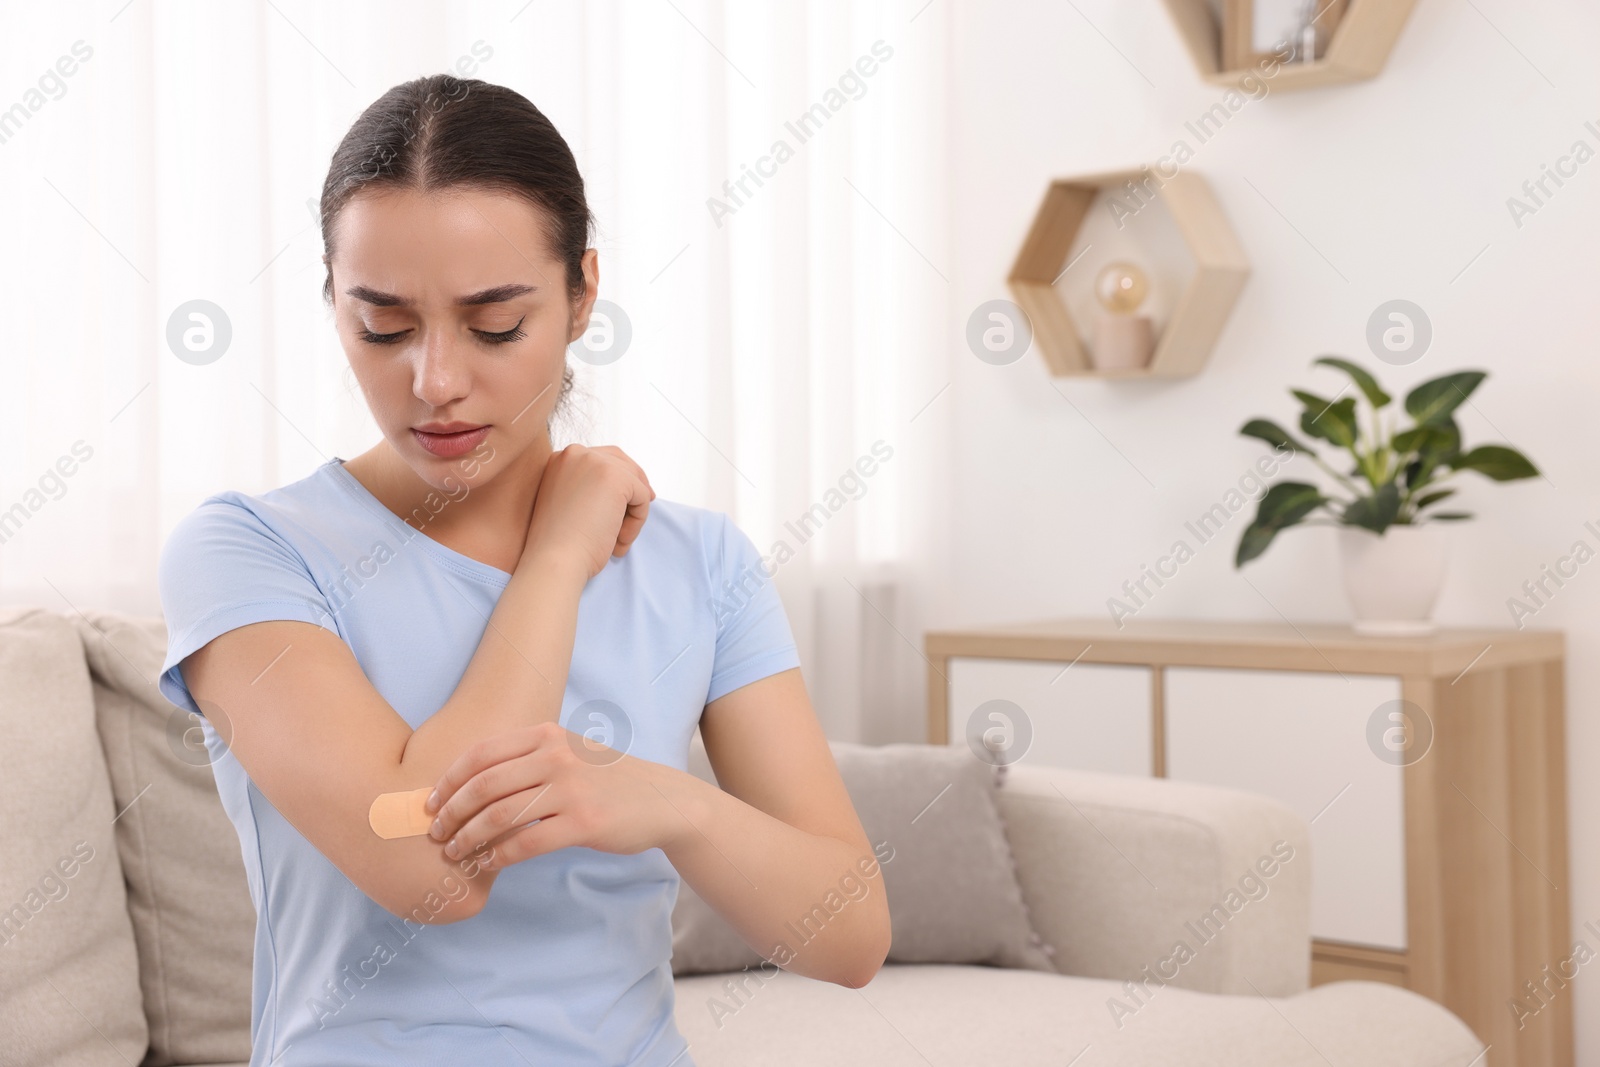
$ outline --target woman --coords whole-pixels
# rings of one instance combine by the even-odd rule
[[[572,384],[565,348],[585,333],[599,278],[583,184],[567,144],[531,102],[503,87],[441,75],[397,85],[364,112],[336,149],[321,197],[326,287],[342,346],[384,439],[348,462],[334,457],[303,479],[259,495],[221,492],[181,520],[164,548],[159,574],[170,644],[159,686],[173,703],[202,714],[221,799],[238,832],[256,911],[251,1066],[445,1064],[692,1065],[673,1018],[670,917],[681,877],[771,961],[802,975],[856,987],[873,977],[888,951],[888,909],[881,891],[838,913],[798,949],[787,924],[813,911],[844,871],[865,871],[873,856],[809,703],[784,609],[752,543],[724,514],[656,498],[644,471],[616,447],[552,449],[548,424]],[[684,771],[698,724],[722,790]]]

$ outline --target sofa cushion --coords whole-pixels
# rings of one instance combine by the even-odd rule
[[[0,1061],[48,1067],[139,1064],[146,1053],[148,1034],[141,1003],[138,962],[114,835],[126,813],[119,820],[96,726],[90,683],[77,633],[67,619],[42,609],[0,609],[0,731],[0,808],[7,816],[0,881]]]
[[[155,687],[165,653],[166,631],[163,619],[94,611],[75,618],[94,686],[94,698],[112,786],[119,808],[132,804],[118,822],[116,842],[127,883],[128,907],[137,943],[151,1054],[142,1067],[249,1060],[252,963],[256,917],[236,833],[221,804],[196,718],[170,704]]]
[[[1054,971],[1047,948],[1031,926],[996,800],[993,768],[973,758],[966,749],[913,743],[872,746],[836,741],[830,743],[836,763],[865,830],[879,858],[883,887],[890,901],[892,940],[888,961],[903,963],[960,963]],[[678,975],[728,971],[761,966],[763,959],[685,881],[673,913],[673,970]],[[698,732],[691,750],[689,769],[705,780],[716,782]]]
[[[684,977],[676,981],[675,1017],[697,1067],[790,1067],[801,1064],[870,1063],[877,1067],[912,1067],[1004,1064],[1010,1067],[1311,1067],[1481,1067],[1482,1046],[1467,1027],[1442,1007],[1407,990],[1374,982],[1338,982],[1282,999],[1202,993],[1152,985],[1134,1001],[1122,982],[972,966],[888,965],[861,990],[815,981],[786,972]]]
[[[1177,986],[1208,992],[1288,996],[1307,989],[1310,971],[1311,843],[1306,819],[1274,799],[1230,788],[1193,782],[1106,774],[1019,763],[1007,767],[1007,782],[997,795],[1017,861],[1019,880],[1036,929],[1054,948],[1057,971],[1083,977],[1122,978],[1152,967]]]

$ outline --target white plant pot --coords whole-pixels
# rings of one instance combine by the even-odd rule
[[[1390,525],[1382,536],[1356,526],[1340,526],[1339,539],[1345,589],[1355,611],[1354,629],[1358,632],[1385,635],[1429,634],[1437,628],[1430,618],[1447,568],[1447,546],[1439,522],[1416,525]]]

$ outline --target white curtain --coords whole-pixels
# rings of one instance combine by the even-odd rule
[[[330,456],[352,457],[378,439],[320,298],[322,248],[313,213],[331,151],[357,114],[394,83],[443,69],[511,86],[541,107],[574,148],[599,224],[601,295],[627,313],[632,342],[613,364],[578,366],[581,414],[555,442],[617,443],[641,462],[661,496],[728,511],[764,550],[784,541],[795,554],[776,569],[817,709],[832,737],[878,741],[922,736],[922,633],[936,585],[951,425],[946,384],[964,318],[949,306],[945,145],[947,29],[944,4],[639,0],[633,3],[319,3],[312,0],[234,0],[224,3],[110,0],[98,4],[9,6],[0,40],[0,202],[8,206],[0,281],[11,305],[0,353],[10,387],[0,463],[0,600],[64,611],[93,607],[156,613],[155,564],[167,530],[208,494],[228,487],[256,493],[299,478]],[[169,317],[192,299],[215,303],[232,328],[226,353],[204,366],[177,359],[167,341]]]

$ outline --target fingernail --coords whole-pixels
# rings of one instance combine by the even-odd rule
[[[437,838],[442,837],[443,832],[442,823],[439,819],[435,819],[430,828],[430,836]]]
[[[457,858],[460,850],[457,839],[452,838],[450,842],[446,845],[445,850],[448,856],[452,858]]]
[[[433,790],[430,794],[425,803],[425,810],[429,813],[434,813],[437,809],[439,805],[439,796],[437,790]]]

